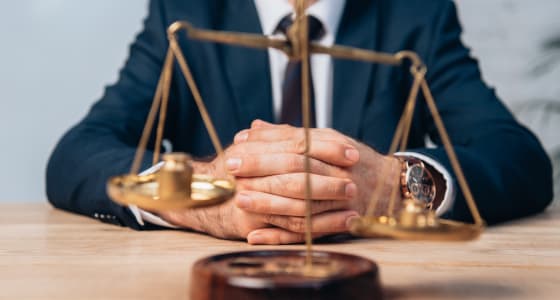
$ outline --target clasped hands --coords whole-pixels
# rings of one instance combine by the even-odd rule
[[[238,191],[234,199],[219,206],[192,210],[159,212],[160,217],[173,224],[227,239],[245,239],[252,244],[287,244],[304,242],[305,236],[305,175],[304,160],[305,142],[303,129],[285,125],[275,125],[256,119],[250,129],[243,130],[235,136],[234,143],[225,152],[224,157],[218,157],[209,163],[197,162],[193,164],[196,173],[207,173],[223,178],[226,172],[236,177]],[[399,184],[397,178],[400,171],[400,163],[396,158],[380,154],[374,150],[332,129],[310,129],[311,146],[309,151],[311,164],[312,202],[312,235],[316,237],[347,232],[349,221],[364,213],[374,190],[381,189],[381,199],[388,199],[394,185]],[[381,200],[380,205],[387,204]]]

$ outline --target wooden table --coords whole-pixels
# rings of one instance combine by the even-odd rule
[[[190,270],[194,261],[208,255],[233,251],[265,249],[272,247],[251,246],[241,242],[219,240],[199,234],[174,231],[140,232],[105,224],[83,217],[55,210],[46,204],[0,204],[0,299],[186,299],[189,291]],[[462,243],[407,242],[382,240],[356,240],[339,244],[317,245],[317,249],[351,253],[371,258],[379,263],[383,282],[392,299],[452,299],[461,298],[484,299],[560,299],[560,209],[555,209],[536,217],[488,229],[478,241]],[[300,249],[303,246],[283,246],[275,248]]]

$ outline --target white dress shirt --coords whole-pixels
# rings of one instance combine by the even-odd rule
[[[318,128],[326,128],[331,127],[333,79],[333,61],[330,56],[322,54],[312,54],[311,59],[311,68],[315,98],[316,124]],[[320,21],[324,25],[325,35],[315,43],[325,46],[331,46],[335,43],[335,39],[345,6],[347,0],[320,0],[309,7],[306,12]],[[279,23],[284,17],[293,12],[293,8],[288,0],[254,0],[260,21],[263,34],[277,38],[284,38],[274,33]],[[286,55],[277,49],[268,49],[269,57],[275,119],[279,120],[282,102],[282,86],[284,75],[288,62]],[[432,166],[443,175],[447,185],[446,191],[442,202],[436,213],[440,215],[448,211],[452,205],[455,196],[452,178],[448,171],[436,161],[422,154],[411,152],[396,153],[396,155],[413,156]],[[131,210],[139,224],[143,225],[145,221],[161,226],[174,227],[160,218],[131,205]],[[150,173],[157,171],[161,165],[161,163],[144,172]]]
[[[332,100],[333,61],[329,55],[319,54],[311,55],[311,68],[315,99],[316,122],[317,128],[326,128],[331,126]],[[346,1],[347,0],[323,0],[315,3],[307,9],[307,13],[321,21],[325,31],[324,35],[317,43],[324,46],[333,46],[340,22]],[[255,4],[257,9],[263,34],[276,37],[283,38],[281,35],[275,36],[274,32],[282,19],[289,14],[293,12],[293,6],[286,0],[255,0]],[[282,52],[276,49],[268,49],[269,55],[274,111],[277,122],[280,116],[282,101],[282,85],[285,72],[288,62],[287,56]]]

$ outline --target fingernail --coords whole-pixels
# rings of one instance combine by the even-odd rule
[[[265,238],[262,234],[258,233],[253,233],[255,234],[250,234],[248,237],[248,242],[251,244],[264,244],[265,242]]]
[[[234,143],[239,143],[247,141],[249,133],[248,130],[244,130],[240,132],[234,137]]]
[[[351,216],[350,216],[346,219],[345,224],[347,229],[350,230],[352,226],[352,223],[360,217],[357,215],[353,215]]]
[[[227,167],[229,171],[236,171],[240,168],[242,161],[240,158],[229,158],[226,162]]]
[[[236,203],[239,208],[244,209],[248,208],[249,207],[251,203],[251,199],[250,196],[244,193],[239,193],[236,198]]]
[[[356,184],[352,183],[347,183],[345,187],[345,194],[347,198],[353,198],[356,196],[357,192],[357,188]]]
[[[349,160],[355,162],[359,160],[359,151],[355,149],[347,149],[345,152],[345,157]]]

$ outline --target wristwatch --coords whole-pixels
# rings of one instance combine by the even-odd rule
[[[413,199],[419,203],[423,204],[427,209],[436,210],[442,202],[445,190],[445,181],[442,175],[431,167],[425,164],[422,160],[412,157],[398,157],[401,162],[401,175],[400,179],[401,183],[401,190],[403,199]]]

